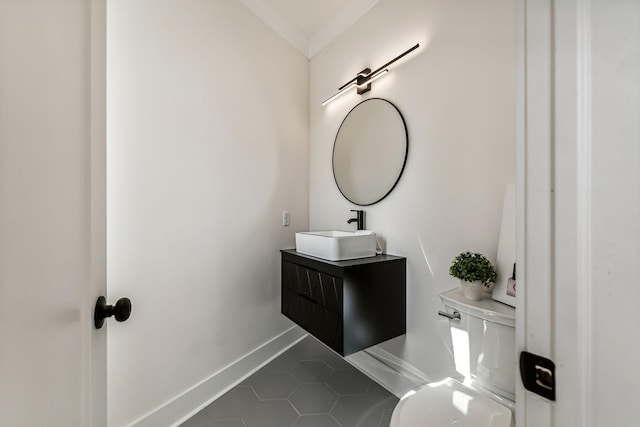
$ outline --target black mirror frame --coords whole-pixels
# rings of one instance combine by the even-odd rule
[[[383,200],[394,190],[403,174],[407,162],[409,150],[409,141],[407,125],[403,115],[397,107],[391,102],[382,98],[368,98],[355,105],[346,115],[336,133],[332,153],[332,171],[335,183],[342,196],[351,203],[358,206],[371,206]],[[402,166],[394,183],[391,187],[388,192],[378,199],[370,203],[363,204],[355,202],[345,195],[337,181],[334,162],[336,145],[338,136],[340,134],[340,130],[351,113],[359,106],[364,103],[373,100],[380,100],[388,103],[396,110],[402,121],[405,133],[406,149]]]

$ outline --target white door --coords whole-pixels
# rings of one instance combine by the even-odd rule
[[[105,0],[0,0],[0,425],[16,427],[57,426],[106,426],[106,329],[96,330],[92,326],[93,308],[97,297],[106,291],[105,254]]]
[[[518,385],[517,425],[531,427],[554,426],[608,426],[639,425],[636,406],[640,400],[640,333],[637,317],[640,294],[640,2],[632,0],[519,0],[522,61],[518,146],[518,260],[524,266],[517,322],[518,348],[550,358],[555,362],[556,402],[545,400]]]

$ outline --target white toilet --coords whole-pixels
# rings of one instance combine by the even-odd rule
[[[512,413],[514,409],[516,364],[515,355],[515,309],[507,305],[488,299],[477,301],[470,301],[463,297],[462,290],[458,288],[439,294],[447,312],[441,314],[451,318],[449,320],[456,370],[465,378],[463,383],[451,378],[435,383],[428,384],[402,398],[393,412],[390,427],[411,427],[420,426],[437,427],[454,425],[460,427],[513,427],[515,423]]]

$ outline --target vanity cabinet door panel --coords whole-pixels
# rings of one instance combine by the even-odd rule
[[[286,288],[282,288],[282,313],[286,315],[296,322],[300,317],[300,313],[299,315],[301,309],[300,304],[300,299],[296,293]]]
[[[342,314],[342,278],[334,276],[303,266],[284,261],[283,264],[283,286],[288,288],[300,295],[309,298],[327,309],[339,314]]]
[[[282,308],[281,312],[286,316],[306,330],[309,331],[309,326],[311,322],[312,302],[289,289],[283,288],[282,291]]]
[[[342,319],[340,315],[331,311],[319,304],[283,286],[282,291],[282,313],[301,327],[337,352],[341,353],[343,348],[342,341]]]
[[[283,277],[283,285],[297,293],[309,296],[311,292],[307,275],[307,272],[305,268],[290,262],[282,262],[284,272]]]
[[[319,285],[323,292],[323,298],[324,296],[323,304],[327,309],[339,314],[342,314],[342,297],[343,293],[342,284],[342,279],[339,277],[332,276],[325,273],[319,273]]]
[[[318,274],[304,267],[288,262],[282,262],[284,272],[283,277],[283,285],[300,295],[311,299],[316,302],[321,302],[320,291],[312,288],[312,278]]]
[[[325,344],[341,355],[343,352],[343,328],[342,317],[338,314],[326,309],[324,311],[324,317],[321,329],[316,337]]]
[[[311,298],[316,302],[323,306],[326,304],[324,302],[325,298],[324,293],[321,285],[319,272],[308,268],[300,267],[302,269],[306,270],[306,274],[308,281],[310,292]]]
[[[310,325],[312,321],[312,313],[313,303],[307,299],[299,296],[297,298],[299,302],[299,306],[300,308],[297,314],[298,319],[300,319],[300,324],[304,329],[308,330],[310,329]]]
[[[295,322],[300,324],[300,300],[298,297],[297,293],[294,292],[287,288],[282,288],[281,309],[282,314],[283,314]]]
[[[342,278],[317,271],[306,267],[298,266],[298,271],[305,270],[308,282],[308,286],[304,286],[305,292],[308,288],[309,296],[313,300],[327,309],[339,314],[342,313]],[[299,273],[299,278],[303,275]]]
[[[297,293],[301,292],[297,275],[297,266],[293,263],[282,261],[282,285],[287,288]]]
[[[309,316],[307,326],[305,329],[313,335],[318,336],[322,328],[323,323],[324,319],[324,313],[326,310],[319,304],[314,302],[310,302],[309,309]]]

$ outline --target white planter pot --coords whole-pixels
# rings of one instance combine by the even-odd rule
[[[476,301],[480,300],[484,298],[485,288],[484,284],[478,280],[472,282],[460,280],[461,286],[462,286],[463,294],[465,298],[471,300]]]

